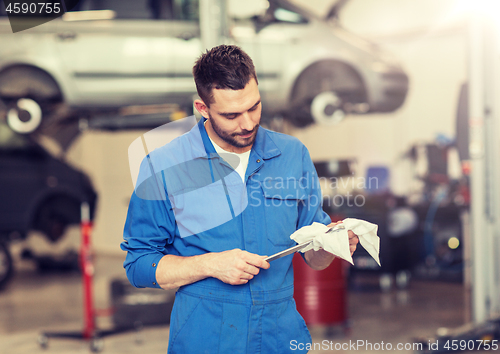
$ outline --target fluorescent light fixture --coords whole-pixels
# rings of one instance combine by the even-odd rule
[[[81,11],[67,12],[61,17],[65,21],[78,21],[99,20],[108,20],[116,18],[116,12],[112,10],[95,10],[93,11]]]

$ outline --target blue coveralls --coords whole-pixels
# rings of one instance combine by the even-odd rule
[[[259,128],[250,156],[244,183],[232,168],[218,156],[206,133],[202,119],[191,131],[150,154],[157,161],[151,165],[162,188],[152,193],[161,198],[150,198],[137,187],[131,199],[124,231],[124,241],[121,247],[128,252],[124,265],[130,282],[137,287],[159,287],[155,277],[156,265],[165,254],[190,256],[239,248],[260,255],[271,255],[294,245],[289,236],[300,227],[316,222],[328,224],[331,220],[321,207],[321,194],[316,172],[307,150],[296,138]],[[182,287],[177,291],[170,324],[169,353],[296,353],[301,351],[291,349],[291,343],[311,343],[311,338],[304,321],[297,311],[293,297],[293,279],[292,256],[287,256],[272,262],[269,269],[263,270],[246,284],[235,286],[226,284],[215,278],[208,278]],[[203,193],[208,187],[221,189],[225,205],[210,193]],[[168,177],[173,166],[181,166],[180,177]],[[202,161],[194,169],[188,160]],[[195,216],[199,213],[203,215],[202,222]],[[238,197],[238,190],[243,191],[243,196]],[[189,178],[199,174],[195,181]]]

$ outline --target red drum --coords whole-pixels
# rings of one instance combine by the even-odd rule
[[[294,290],[294,298],[296,302],[298,312],[300,313],[308,325],[326,325],[331,326],[336,325],[345,324],[347,320],[347,304],[346,275],[345,268],[348,264],[339,258],[335,258],[331,265],[327,268],[321,271],[317,271],[310,268],[305,262],[300,254],[296,253],[293,259],[295,289]]]

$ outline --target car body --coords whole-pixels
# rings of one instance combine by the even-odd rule
[[[52,155],[28,135],[23,135],[13,132],[4,124],[0,124],[0,235],[6,237],[14,232],[22,236],[27,234],[31,230],[42,231],[51,241],[57,241],[63,234],[65,226],[72,224],[79,224],[81,219],[80,207],[83,202],[88,203],[93,214],[97,197],[96,193],[87,175]]]
[[[5,124],[0,124],[0,289],[12,273],[12,259],[9,254],[9,242],[13,239],[26,237],[29,231],[34,230],[42,232],[50,241],[55,242],[62,237],[67,226],[81,223],[81,203],[88,203],[91,218],[93,217],[97,199],[97,195],[88,177],[63,161],[53,156],[34,140],[32,136],[15,133]]]
[[[131,105],[174,103],[190,108],[196,91],[192,76],[192,67],[196,59],[202,52],[197,0],[81,0],[77,11],[66,13],[62,18],[13,34],[6,16],[0,19],[0,96],[10,107],[8,123],[16,131],[28,133],[35,130],[57,102],[79,109],[111,109]],[[322,19],[284,0],[263,0],[268,7],[262,14],[247,18],[237,17],[231,18],[227,42],[239,45],[253,58],[257,71],[265,116],[281,115],[301,127],[314,122],[325,123],[340,121],[345,112],[362,113],[394,111],[403,104],[408,88],[408,78],[399,64],[380,48],[344,30],[335,19],[335,12]],[[19,111],[31,114],[29,119],[19,118]]]

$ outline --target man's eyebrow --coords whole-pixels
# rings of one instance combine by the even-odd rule
[[[238,115],[242,113],[243,112],[222,112],[218,114],[224,116],[236,115],[234,114]],[[255,108],[261,103],[261,99],[260,99],[248,110],[251,110]]]

